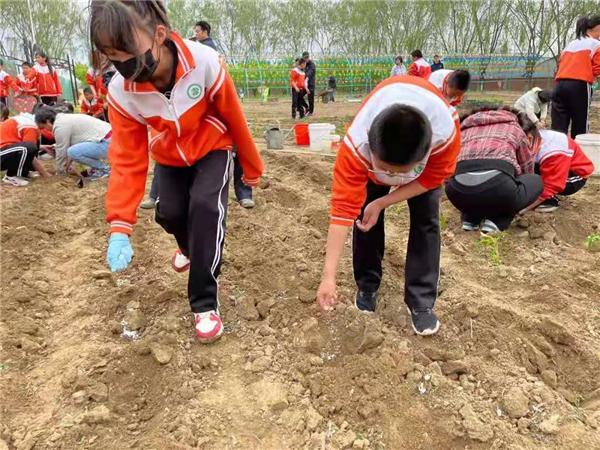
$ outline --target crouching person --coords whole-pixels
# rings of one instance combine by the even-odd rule
[[[539,199],[530,209],[537,206],[538,212],[554,212],[559,206],[559,196],[568,196],[574,194],[584,187],[588,179],[594,171],[594,165],[575,141],[563,133],[550,130],[541,130],[541,146],[539,151],[536,155],[536,172],[540,174],[543,182],[543,191]]]
[[[74,161],[90,167],[89,179],[94,180],[107,177],[111,171],[106,161],[108,157],[108,148],[111,136],[111,125],[101,120],[84,114],[58,113],[55,108],[46,106],[36,110],[35,120],[39,128],[51,131],[55,139],[56,166],[57,174],[66,174],[69,170],[70,162]]]
[[[523,114],[508,108],[483,109],[472,112],[461,120],[462,146],[459,155],[455,174],[446,185],[447,198],[461,212],[464,230],[469,231],[480,229],[484,233],[494,233],[507,229],[515,216],[522,210],[535,203],[542,192],[542,179],[534,173],[535,154],[540,145],[540,133],[536,125]]]
[[[433,310],[437,295],[440,263],[440,236],[439,215],[440,187],[444,179],[453,173],[457,154],[460,147],[460,132],[455,111],[432,84],[423,79],[408,76],[390,78],[381,83],[365,100],[350,127],[338,154],[334,170],[331,207],[331,214],[323,276],[316,298],[323,309],[331,310],[336,302],[336,272],[348,232],[353,228],[353,262],[355,279],[358,289],[355,302],[358,309],[367,312],[375,311],[377,294],[382,276],[382,262],[385,248],[384,213],[386,208],[397,203],[407,201],[410,212],[410,228],[406,260],[405,301],[409,309],[414,331],[420,335],[432,335],[438,331],[440,324]]]

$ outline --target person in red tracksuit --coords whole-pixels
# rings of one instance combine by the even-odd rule
[[[83,114],[90,115],[99,119],[104,120],[104,108],[102,100],[96,98],[90,86],[83,89],[84,99],[83,97],[81,104],[81,113]]]
[[[51,105],[57,103],[58,97],[62,95],[62,87],[56,71],[47,55],[43,51],[38,51],[35,55],[36,62],[33,68],[39,97],[44,104]]]
[[[577,21],[576,32],[576,39],[568,44],[561,53],[555,78],[555,86],[552,101],[551,117],[552,121],[551,129],[568,134],[570,126],[570,134],[573,139],[578,135],[588,133],[589,125],[589,111],[592,95],[592,86],[594,82],[600,75],[600,14],[590,17],[584,16]]]
[[[0,102],[6,106],[8,106],[7,100],[8,98],[10,89],[13,87],[13,79],[8,73],[4,71],[4,62],[0,59]]]
[[[442,181],[454,172],[457,155],[460,149],[460,132],[457,114],[435,87],[425,79],[409,76],[394,76],[380,83],[364,101],[355,117],[339,150],[334,168],[331,207],[331,214],[323,275],[316,299],[324,310],[332,309],[336,301],[336,273],[348,233],[353,228],[353,255],[354,275],[358,290],[355,303],[359,310],[375,312],[377,292],[381,282],[383,257],[385,248],[384,209],[406,200],[410,211],[410,227],[405,268],[405,299],[415,332],[420,335],[431,335],[438,331],[440,324],[433,310],[438,290],[440,262],[440,238],[439,207]]]
[[[293,68],[290,73],[290,82],[292,97],[292,118],[295,119],[298,112],[300,119],[304,118],[308,108],[308,105],[305,100],[304,97],[308,91],[308,82],[304,70],[306,66],[306,60],[299,58],[296,61],[296,67]]]
[[[92,0],[90,8],[90,35],[95,48],[108,57],[117,71],[109,84],[108,101],[112,132],[109,154],[111,172],[106,197],[107,220],[111,228],[106,260],[112,271],[126,270],[134,254],[129,239],[137,218],[136,213],[144,194],[150,153],[160,168],[156,209],[156,220],[168,233],[173,235],[179,247],[171,260],[173,269],[178,272],[189,271],[188,293],[197,339],[203,343],[213,342],[223,333],[223,323],[219,313],[218,284],[225,234],[230,170],[233,166],[233,146],[237,146],[237,155],[243,169],[243,180],[246,185],[257,186],[264,169],[263,164],[249,129],[233,82],[216,51],[205,45],[184,39],[170,28],[165,5],[162,1]],[[148,136],[148,128],[155,131],[150,142]]]
[[[532,209],[536,207],[539,212],[554,212],[559,206],[559,200],[557,196],[568,196],[574,194],[584,187],[588,179],[594,171],[594,165],[575,141],[563,133],[551,130],[540,130],[541,140],[541,145],[535,160],[536,164],[535,171],[541,176],[543,184],[543,191],[537,202],[527,209]]]
[[[33,96],[37,96],[37,82],[36,77],[31,64],[27,62],[22,62],[22,73],[18,75],[15,81],[16,91],[18,95],[23,94]]]
[[[456,70],[440,69],[432,72],[428,78],[429,82],[436,86],[444,96],[451,106],[457,106],[461,104],[465,94],[469,88],[471,76],[467,70]]]
[[[408,75],[416,76],[421,78],[428,79],[432,72],[431,66],[423,57],[421,50],[417,49],[411,52],[412,62],[408,69]]]

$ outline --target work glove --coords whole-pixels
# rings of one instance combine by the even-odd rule
[[[131,261],[133,255],[133,251],[128,236],[123,233],[112,233],[109,239],[109,243],[107,253],[107,262],[112,272],[118,272],[126,269]]]

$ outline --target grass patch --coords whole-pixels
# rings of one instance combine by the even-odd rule
[[[595,232],[586,237],[585,244],[585,245],[588,250],[598,252],[596,251],[600,251],[600,232]]]

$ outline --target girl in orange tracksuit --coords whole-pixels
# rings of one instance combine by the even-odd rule
[[[36,76],[30,63],[26,62],[22,62],[22,73],[18,75],[15,81],[16,90],[19,95],[22,94],[33,96],[37,96],[37,83]]]
[[[109,58],[117,71],[110,84],[107,98],[112,127],[112,136],[109,152],[111,172],[106,198],[107,220],[111,225],[107,261],[112,271],[124,270],[130,263],[133,253],[129,240],[136,220],[136,211],[144,195],[150,152],[159,167],[159,200],[156,205],[156,220],[168,233],[173,234],[179,247],[172,260],[173,269],[180,272],[189,270],[188,292],[198,340],[205,343],[219,338],[224,330],[219,311],[217,278],[219,274],[225,233],[229,176],[233,161],[232,148],[235,144],[243,171],[245,184],[256,186],[263,171],[263,165],[244,116],[233,81],[220,61],[218,53],[206,45],[183,39],[171,30],[163,2],[159,0],[134,2],[93,0],[91,4],[90,34],[95,47]],[[148,140],[148,127],[154,131],[152,139]]]
[[[62,87],[56,71],[52,65],[47,55],[44,52],[40,51],[35,54],[36,63],[33,68],[36,79],[36,82],[38,90],[38,95],[44,104],[51,105],[55,103],[60,95],[62,95]]]
[[[600,76],[600,14],[590,17],[582,17],[577,21],[576,34],[577,38],[566,46],[560,56],[557,73],[556,73],[551,115],[552,119],[552,129],[566,134],[571,127],[570,135],[574,139],[577,135],[588,133],[588,127],[589,107],[591,103],[592,85],[596,78]]]

